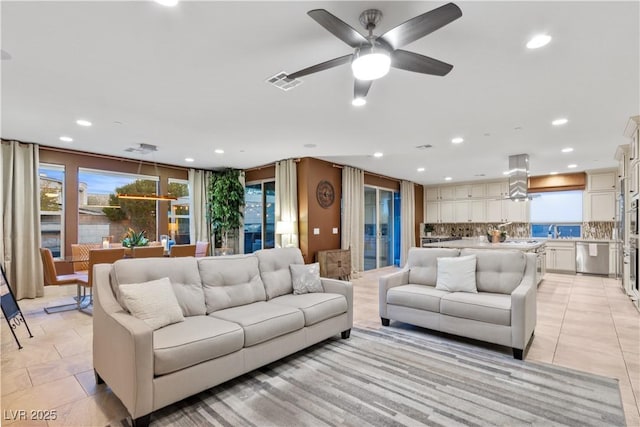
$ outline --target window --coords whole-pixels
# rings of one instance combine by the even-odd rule
[[[169,220],[169,230],[171,239],[177,244],[190,244],[190,202],[188,181],[169,178],[168,183],[168,191],[170,195],[178,197],[178,200],[170,202],[168,210]]]
[[[157,240],[156,210],[158,202],[147,200],[133,200],[119,199],[116,194],[157,194],[158,182],[158,177],[119,173],[79,168],[78,174],[79,184],[78,207],[79,211],[78,228],[78,243],[100,243],[103,236],[111,236],[113,242],[118,242],[130,227],[139,232],[144,230],[147,238],[151,241]]]
[[[265,181],[267,182],[252,183],[245,186],[244,238],[244,253],[252,253],[260,249],[273,248],[275,245],[275,181]]]
[[[581,231],[583,204],[583,191],[560,191],[558,192],[552,192],[531,194],[532,198],[530,206],[531,236],[536,237],[559,238],[577,238],[581,237]]]
[[[45,164],[41,164],[39,168],[40,204],[41,246],[50,249],[54,257],[63,257],[64,255],[64,188],[65,170],[63,166]]]

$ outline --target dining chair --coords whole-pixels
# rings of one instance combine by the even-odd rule
[[[195,257],[204,257],[209,255],[209,247],[210,243],[205,241],[197,241],[196,244]]]
[[[87,314],[92,314],[92,312],[83,310],[92,305],[93,266],[99,264],[111,264],[120,259],[124,258],[125,252],[125,248],[115,248],[111,249],[92,249],[89,251],[88,272],[86,279],[78,282],[78,294],[80,297],[80,287],[84,288],[81,299],[84,305],[79,303],[78,309]],[[88,287],[89,291],[89,297],[87,302],[87,297],[86,292]]]
[[[44,310],[47,314],[55,313],[77,309],[79,309],[80,303],[80,292],[79,283],[87,280],[87,273],[77,273],[62,275],[57,274],[53,257],[51,251],[47,248],[40,248],[40,253],[43,266],[44,280],[44,286],[53,286],[76,285],[78,293],[76,303],[59,305],[57,306],[45,307]]]
[[[71,244],[72,256],[75,261],[73,261],[73,268],[74,272],[80,272],[87,273],[88,267],[89,250],[93,249],[97,249],[102,247],[102,245],[98,243],[77,243],[77,244]]]
[[[194,244],[192,245],[173,245],[170,250],[170,257],[189,257],[187,256],[195,257],[196,253],[196,245]]]
[[[161,246],[146,246],[142,247],[132,247],[132,257],[135,258],[162,257],[163,257],[164,253],[164,248]]]

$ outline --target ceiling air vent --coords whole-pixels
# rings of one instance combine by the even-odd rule
[[[292,79],[288,77],[288,74],[283,71],[267,79],[266,82],[285,91],[288,91],[303,83],[302,81],[297,79]]]
[[[513,200],[525,200],[528,196],[527,192],[528,182],[529,162],[529,158],[528,154],[521,154],[509,156],[509,198]]]
[[[126,149],[123,151],[133,153],[146,154],[158,151],[158,149],[156,145],[141,143],[136,146],[133,146]]]
[[[432,148],[432,145],[430,144],[425,144],[417,146],[416,147],[416,148],[422,150],[430,148]]]

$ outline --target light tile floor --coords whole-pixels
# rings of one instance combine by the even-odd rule
[[[67,288],[46,288],[45,297],[33,300],[21,300],[20,304],[35,338],[29,339],[25,330],[17,331],[25,349],[18,350],[4,319],[1,325],[0,368],[1,382],[0,424],[16,426],[36,425],[63,426],[103,426],[110,423],[115,425],[128,415],[123,406],[105,385],[95,385],[92,367],[92,317],[77,311],[46,315],[42,307],[66,302],[75,289]],[[640,426],[640,314],[623,293],[618,281],[599,277],[547,274],[538,289],[538,321],[535,336],[525,356],[526,360],[551,363],[619,379],[627,426]],[[393,267],[361,274],[360,278],[354,279],[354,325],[365,328],[379,328],[378,305],[378,278],[393,271]],[[55,411],[55,419],[37,421],[29,419],[33,415],[47,415],[46,411]],[[490,346],[510,356],[510,349]],[[20,410],[25,411],[26,419],[16,419]],[[391,327],[408,327],[393,322]],[[30,410],[45,411],[31,415]]]

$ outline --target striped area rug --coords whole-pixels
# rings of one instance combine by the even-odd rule
[[[349,340],[332,339],[151,414],[151,426],[359,426],[530,426],[568,425],[573,426],[623,426],[625,422],[617,380],[607,378],[546,364],[514,360],[509,356],[468,344],[450,341],[436,336],[384,327],[380,331],[354,329]],[[129,425],[130,420],[122,420],[123,425]]]

